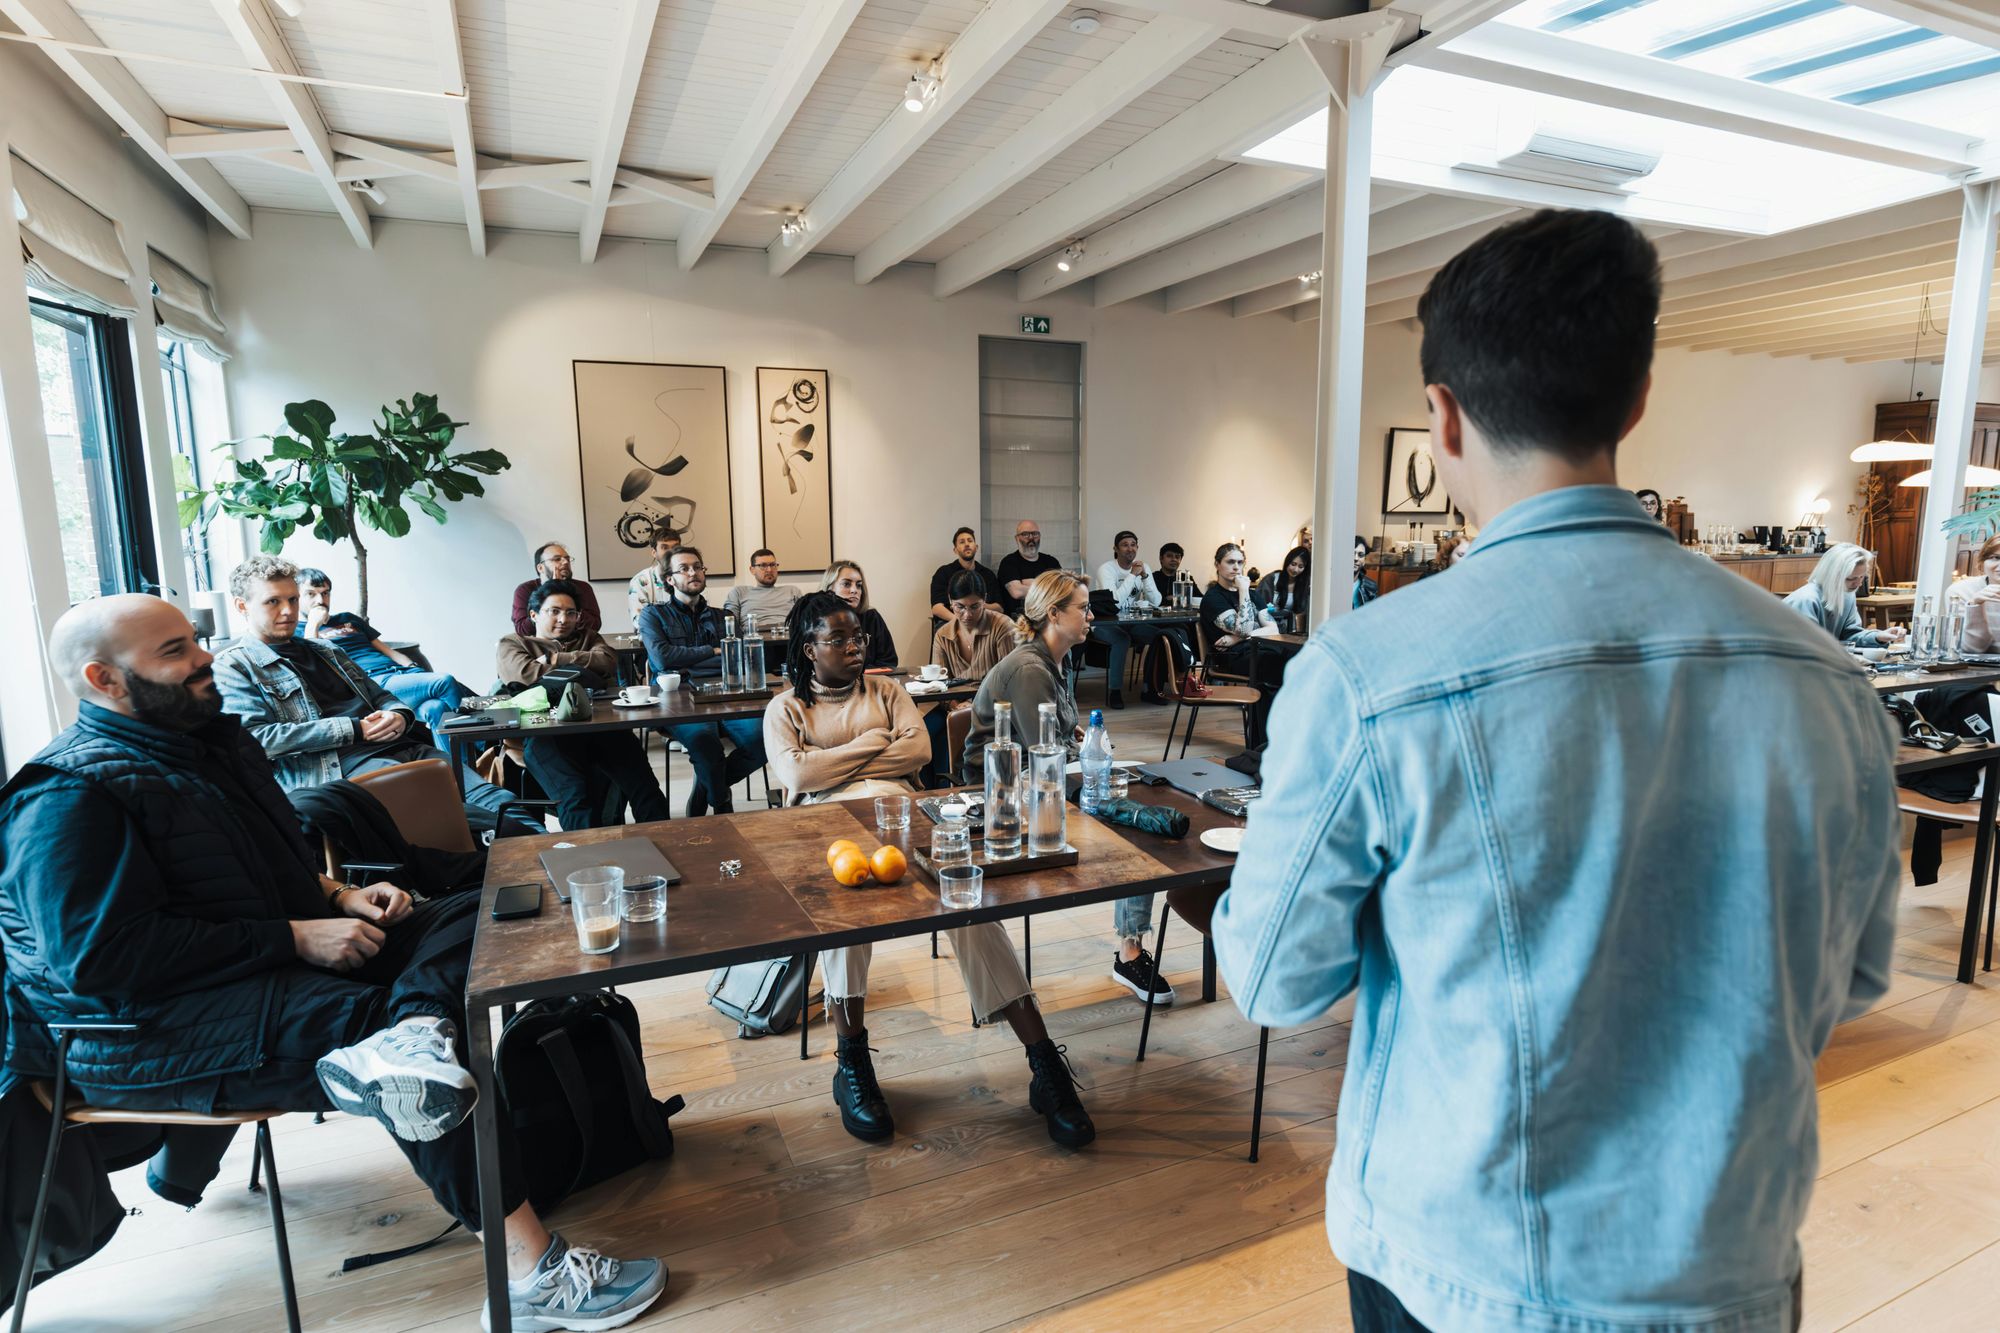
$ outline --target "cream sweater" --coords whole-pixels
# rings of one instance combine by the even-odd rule
[[[802,707],[794,689],[778,695],[766,706],[763,728],[766,753],[773,781],[785,789],[785,804],[797,806],[813,795],[863,779],[904,779],[931,759],[931,742],[916,704],[899,680],[865,675],[847,689],[833,692],[815,684],[812,707]]]

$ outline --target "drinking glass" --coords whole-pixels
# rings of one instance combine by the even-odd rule
[[[1938,626],[1936,614],[1926,613],[1913,617],[1910,657],[1917,663],[1929,663],[1937,660],[1938,646]]]
[[[603,954],[615,950],[619,943],[619,897],[623,884],[624,872],[620,866],[587,867],[571,873],[567,880],[573,917],[581,951],[586,954]]]
[[[942,905],[947,909],[960,910],[978,907],[982,901],[983,883],[983,870],[979,866],[967,863],[938,867],[939,894]]]
[[[908,796],[897,795],[880,797],[875,800],[874,806],[877,828],[884,830],[901,830],[909,828],[911,800]]]
[[[1963,641],[1966,624],[1966,611],[1961,607],[1954,607],[1942,619],[1942,637],[1941,641],[1942,657],[1944,661],[1957,662],[1962,660]]]
[[[665,879],[656,875],[640,876],[623,885],[619,897],[620,915],[623,920],[636,923],[650,922],[662,919],[666,914]]]
[[[940,869],[954,865],[969,865],[971,861],[970,831],[965,821],[963,805],[947,805],[941,809],[941,821],[933,826],[931,845],[931,860],[934,867]]]

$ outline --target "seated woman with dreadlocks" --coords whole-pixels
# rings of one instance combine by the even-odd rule
[[[772,699],[764,715],[764,738],[773,781],[785,788],[789,805],[910,793],[910,778],[931,756],[925,724],[907,690],[896,680],[864,674],[867,647],[860,614],[843,598],[823,591],[801,598],[790,615],[787,675],[794,687]],[[1050,1138],[1065,1147],[1078,1148],[1094,1139],[1094,1126],[1078,1098],[1063,1052],[1049,1038],[1025,974],[1001,925],[988,923],[947,931],[975,1013],[985,1022],[1004,1016],[1022,1042],[1031,1068],[1030,1106],[1046,1117]],[[837,1068],[832,1089],[845,1129],[868,1141],[892,1136],[894,1126],[871,1063],[863,1015],[872,945],[859,945],[821,953],[824,988],[837,1033]]]

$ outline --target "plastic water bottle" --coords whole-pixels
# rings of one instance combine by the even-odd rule
[[[1086,813],[1095,815],[1111,797],[1112,744],[1104,724],[1101,710],[1093,710],[1080,754],[1082,780],[1078,806]]]

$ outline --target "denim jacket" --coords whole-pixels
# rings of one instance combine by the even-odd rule
[[[216,656],[213,672],[227,711],[239,717],[271,758],[280,786],[288,791],[341,779],[340,751],[360,739],[354,720],[344,717],[323,718],[298,672],[269,645],[248,636]],[[399,711],[414,723],[414,712],[357,667],[343,652],[312,640],[299,640],[327,659],[373,711]]]
[[[1814,1063],[1837,1023],[1856,1016],[1887,990],[1899,865],[1893,734],[1871,689],[1833,640],[1750,582],[1686,552],[1621,489],[1580,486],[1532,496],[1493,519],[1461,565],[1321,628],[1292,662],[1272,713],[1263,788],[1213,931],[1222,970],[1241,1009],[1258,1024],[1302,1024],[1356,992],[1326,1216],[1333,1247],[1345,1263],[1385,1284],[1437,1333],[1500,1329],[1561,1333],[1742,1333],[1789,1328],[1800,1228],[1817,1165]]]

